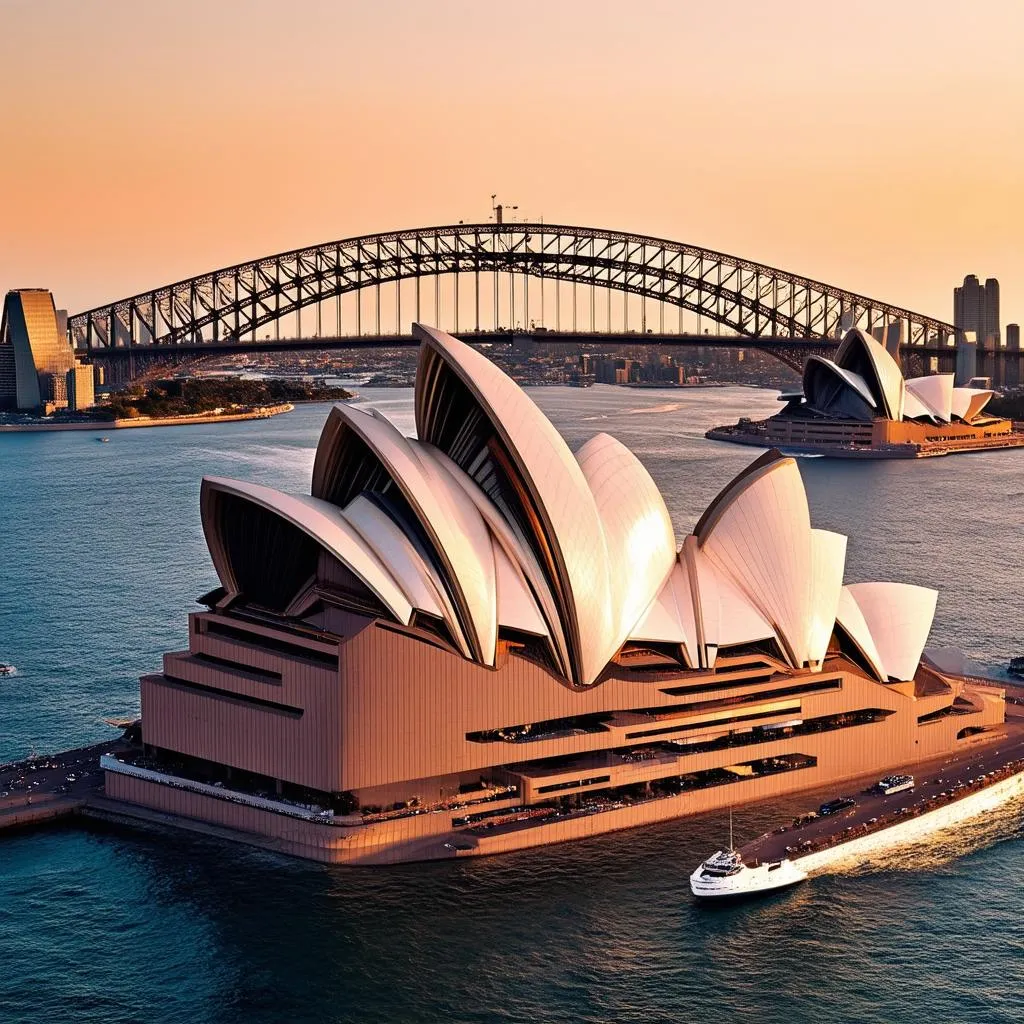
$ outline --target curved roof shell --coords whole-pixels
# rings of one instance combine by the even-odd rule
[[[793,667],[801,667],[809,660],[808,639],[813,612],[811,529],[805,491],[795,460],[769,451],[716,497],[694,531],[700,548],[720,570],[724,571],[770,624]]]
[[[494,541],[494,552],[496,575],[498,619],[500,626],[546,638],[550,635],[548,628],[523,576],[518,568],[509,557],[499,543]]]
[[[658,642],[679,645],[685,663],[692,667],[697,667],[697,630],[693,597],[690,579],[685,565],[680,561],[676,560],[669,576],[659,593],[641,619],[632,630],[630,638],[634,640]]]
[[[361,494],[348,503],[342,514],[358,533],[366,545],[389,570],[415,609],[443,620],[456,644],[465,657],[473,656],[444,583],[431,563],[417,545],[378,504],[365,494]]]
[[[908,395],[913,395],[925,408],[929,416],[939,423],[948,423],[952,419],[953,413],[954,374],[934,374],[906,380],[905,385]],[[909,411],[905,408],[904,415],[911,419]]]
[[[487,526],[467,495],[415,440],[404,437],[386,418],[346,405],[334,405],[325,426],[314,463],[312,493],[345,507],[357,495],[368,491],[382,495],[385,500],[401,495],[401,509],[410,509],[427,543],[441,579],[451,590],[451,599],[458,612],[461,630],[479,661],[493,666],[498,633],[493,556]]]
[[[846,589],[857,605],[873,641],[882,667],[887,677],[897,681],[907,681],[913,679],[926,643],[934,616],[938,594],[936,590],[908,584],[880,582],[850,584]]]
[[[968,423],[972,422],[982,411],[996,392],[986,389],[954,388],[951,397],[951,406],[953,415]]]
[[[582,471],[558,432],[525,393],[485,356],[444,333],[415,324],[414,330],[422,342],[415,395],[417,435],[423,441],[437,446],[482,486],[533,550],[549,579],[563,626],[572,681],[581,686],[593,683],[616,651],[606,546],[600,516]]]
[[[357,532],[334,505],[309,496],[290,495],[262,485],[216,477],[204,477],[201,490],[201,515],[206,540],[220,580],[227,591],[237,593],[238,589],[232,557],[223,537],[223,531],[240,529],[241,523],[226,523],[217,513],[217,495],[227,495],[263,509],[298,529],[340,562],[357,577],[397,621],[409,625],[413,608],[401,587],[382,562],[368,549]],[[264,570],[270,574],[278,569],[271,556],[264,560]]]
[[[885,347],[858,328],[853,328],[845,336],[837,352],[835,361],[838,366],[855,373],[864,380],[874,399],[880,414],[890,419],[901,420],[903,416],[904,377],[898,363]]]
[[[808,624],[807,647],[807,659],[813,665],[819,665],[824,661],[835,626],[845,570],[847,539],[844,535],[819,529],[811,529],[811,614]]]
[[[602,648],[612,656],[627,638],[644,612],[661,591],[676,563],[676,543],[671,519],[661,494],[648,472],[632,452],[616,439],[602,432],[589,440],[575,454],[597,508],[605,538],[611,605],[614,612],[610,633],[604,638]]]
[[[500,628],[510,641],[544,644],[557,673],[570,685],[594,684],[627,641],[678,645],[680,660],[694,668],[713,669],[721,648],[774,639],[793,668],[820,669],[838,625],[880,680],[913,678],[934,613],[935,591],[885,582],[842,586],[847,538],[812,527],[797,462],[772,450],[754,461],[720,492],[677,552],[671,521],[660,492],[638,459],[613,437],[599,433],[572,455],[552,426],[509,378],[477,353],[438,332],[425,333],[416,401],[422,441],[404,437],[382,416],[345,405],[331,410],[314,464],[313,496],[291,496],[260,485],[207,477],[202,490],[203,526],[218,575],[228,593],[291,616],[317,599],[350,601],[363,614],[383,615],[442,631],[467,658],[493,666]],[[818,361],[823,375],[867,406],[876,396],[854,371]],[[937,402],[947,393],[946,383],[927,383],[923,393]],[[966,401],[983,402],[989,393],[971,391]],[[924,408],[916,386],[907,395]]]
[[[836,616],[836,624],[843,629],[879,681],[886,682],[888,677],[870,630],[857,602],[846,585],[841,589]]]
[[[805,363],[803,377],[803,394],[808,405],[823,413],[850,418],[869,420],[876,415],[877,404],[866,381],[858,374],[842,367],[827,357],[810,355]]]
[[[495,550],[500,547],[521,573],[534,600],[544,619],[552,659],[564,676],[569,677],[568,649],[565,643],[560,614],[548,581],[532,550],[502,515],[496,505],[492,503],[479,485],[444,453],[434,447],[430,449],[436,461],[442,465],[474,503],[491,532]]]

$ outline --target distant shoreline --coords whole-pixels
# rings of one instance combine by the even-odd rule
[[[243,412],[216,414],[201,413],[192,415],[152,418],[143,417],[105,421],[54,423],[41,422],[12,424],[0,424],[0,433],[17,432],[88,431],[101,431],[124,429],[220,423],[265,419],[292,411],[295,407],[291,402],[277,405],[261,407]]]

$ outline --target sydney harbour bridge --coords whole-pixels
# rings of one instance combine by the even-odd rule
[[[474,342],[594,345],[708,345],[761,350],[798,369],[809,353],[829,353],[843,330],[855,324],[869,331],[899,327],[904,368],[915,373],[954,368],[956,333],[953,324],[796,274],[692,244],[618,231],[540,223],[498,222],[408,229],[350,238],[268,256],[163,286],[71,316],[68,331],[78,354],[95,362],[130,365],[129,376],[154,360],[173,361],[214,354],[412,344],[410,322],[423,319]]]

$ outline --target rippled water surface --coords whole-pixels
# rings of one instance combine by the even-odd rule
[[[0,1021],[178,1022],[619,1021],[885,1022],[1024,1021],[1024,831],[1017,811],[859,874],[824,878],[765,902],[709,911],[690,904],[686,875],[724,834],[720,816],[681,821],[504,857],[374,871],[328,869],[178,832],[50,830],[0,841]],[[197,505],[202,473],[237,476],[292,490],[306,490],[325,406],[307,406],[267,422],[112,432],[109,445],[83,433],[0,435],[0,656],[18,666],[19,676],[0,682],[0,760],[101,739],[108,733],[100,717],[137,712],[137,676],[158,666],[161,651],[186,646],[186,611],[215,581],[202,538]],[[993,668],[1024,649],[1024,452],[999,452],[909,463],[853,463],[801,459],[815,525],[849,534],[848,581],[886,577],[937,586],[942,594],[931,642],[956,645]],[[641,391],[597,387],[530,392],[575,448],[599,430],[615,434],[636,452],[661,486],[681,537],[717,491],[759,452],[703,440],[707,426],[776,410],[775,395],[748,389]],[[363,396],[411,432],[411,393],[365,390]],[[798,798],[782,807],[744,809],[736,814],[737,836],[755,834],[800,804]]]

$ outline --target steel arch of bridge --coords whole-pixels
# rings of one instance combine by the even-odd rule
[[[337,296],[400,281],[449,274],[476,274],[477,327],[480,309],[480,274],[518,274],[621,291],[677,306],[751,338],[787,337],[834,341],[843,323],[872,329],[902,321],[905,341],[912,345],[945,345],[956,330],[951,324],[798,275],[699,246],[626,232],[539,223],[450,225],[361,236],[286,252],[204,274],[71,316],[68,329],[74,346],[97,354],[112,347],[170,350],[180,345],[244,340],[263,326]]]

